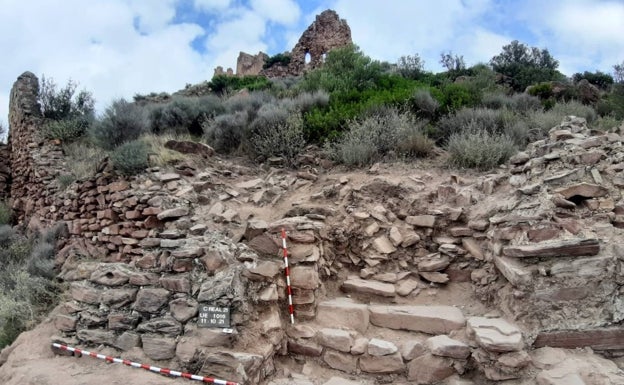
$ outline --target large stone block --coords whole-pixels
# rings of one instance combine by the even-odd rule
[[[350,333],[344,330],[338,329],[325,328],[318,331],[317,335],[317,339],[319,343],[323,346],[343,352],[349,353],[353,344],[353,338]]]
[[[508,352],[519,351],[523,348],[522,333],[518,328],[503,319],[498,318],[470,317],[467,323],[467,334],[471,337],[475,338],[476,342],[487,351],[496,352]]]
[[[290,270],[291,282],[292,286],[297,288],[308,289],[310,290],[315,289],[320,285],[320,281],[318,271],[315,266],[295,266]]]
[[[164,337],[153,335],[146,335],[141,336],[143,350],[148,357],[154,360],[169,360],[175,356],[176,346],[176,340],[173,338]]]
[[[169,291],[165,289],[155,288],[149,288],[145,289],[141,289],[137,294],[136,300],[134,304],[134,309],[138,311],[143,312],[155,313],[167,303],[170,295]]]
[[[369,324],[369,313],[368,306],[363,304],[359,304],[347,298],[337,298],[332,300],[319,303],[317,310],[317,315],[316,320],[320,325],[328,327],[342,327],[355,330],[364,334]]]
[[[385,297],[394,297],[396,293],[395,285],[387,283],[371,280],[365,280],[358,278],[353,278],[347,280],[342,284],[341,289],[346,292],[351,293],[368,294],[377,295]]]
[[[375,305],[369,307],[370,311],[370,322],[374,325],[394,329],[398,329],[416,331],[432,334],[446,334],[453,330],[459,329],[465,325],[465,319],[462,313],[458,308],[450,306],[420,306],[398,305],[394,306],[384,305]]]
[[[376,374],[380,374],[401,373],[405,371],[405,367],[401,355],[398,351],[393,354],[381,356],[375,356],[365,355],[360,358],[360,368],[363,372]]]
[[[455,373],[452,360],[448,358],[438,357],[430,354],[426,354],[412,360],[407,366],[408,368],[408,380],[412,381],[416,384],[435,384],[449,377]]]
[[[329,349],[323,354],[323,361],[332,368],[338,370],[348,373],[356,373],[357,367],[358,357]]]

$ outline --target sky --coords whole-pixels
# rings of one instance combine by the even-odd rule
[[[239,52],[276,54],[292,49],[302,33],[318,14],[326,9],[334,9],[350,25],[354,42],[371,58],[395,63],[402,55],[418,55],[425,60],[425,69],[436,72],[441,70],[439,59],[442,51],[464,56],[467,65],[487,62],[512,40],[548,50],[560,63],[560,70],[568,75],[584,70],[611,72],[613,65],[624,61],[624,0],[255,0],[0,0],[0,121],[6,128],[10,89],[18,76],[26,70],[50,78],[63,87],[69,79],[79,83],[79,88],[91,91],[97,102],[96,109],[100,112],[114,99],[152,92],[175,92],[189,83],[194,84],[211,79],[216,66],[235,68]]]

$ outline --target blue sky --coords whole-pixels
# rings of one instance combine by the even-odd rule
[[[514,38],[529,45],[548,49],[560,63],[560,70],[568,75],[585,70],[611,72],[613,64],[624,62],[624,0],[313,0],[27,0],[0,0],[0,121],[6,124],[10,89],[17,76],[27,70],[53,78],[61,85],[71,78],[93,92],[100,112],[113,98],[130,98],[135,94],[156,91],[174,92],[186,84],[211,79],[215,66],[234,67],[239,51],[274,54],[291,49],[303,31],[323,9],[332,8],[350,24],[354,41],[367,54],[375,59],[395,62],[402,55],[420,54],[429,70],[440,71],[438,62],[441,51],[450,51],[464,56],[467,64],[486,62]]]

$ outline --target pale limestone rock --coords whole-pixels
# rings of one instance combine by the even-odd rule
[[[320,345],[346,353],[350,352],[353,344],[353,338],[349,332],[339,329],[335,329],[325,328],[318,331],[317,336],[317,340]]]
[[[393,343],[389,341],[382,340],[380,339],[374,338],[370,340],[369,339],[367,351],[369,355],[374,356],[383,356],[393,354],[397,352],[398,350],[397,346]]]
[[[498,318],[470,317],[467,322],[467,332],[469,336],[473,337],[480,346],[489,351],[496,352],[508,352],[519,351],[523,348],[522,333],[518,328],[503,319]]]
[[[317,321],[320,325],[333,328],[342,327],[355,330],[361,333],[365,333],[369,324],[369,313],[368,306],[363,304],[358,304],[347,298],[337,298],[332,300],[321,302],[317,308]]]
[[[422,341],[415,339],[411,339],[402,343],[400,351],[402,356],[406,361],[410,361],[417,357],[422,355],[426,353],[426,349],[425,345]]]
[[[388,238],[388,237],[384,236],[380,236],[373,241],[373,246],[379,253],[384,254],[390,254],[396,251],[396,249]]]
[[[360,357],[360,368],[363,372],[377,374],[401,373],[406,369],[400,353],[396,351],[394,354],[382,356],[373,356],[365,355]]]
[[[323,361],[332,368],[348,373],[355,373],[357,370],[357,366],[358,358],[350,354],[343,353],[329,349],[327,349],[323,355]]]
[[[431,354],[438,356],[460,359],[466,359],[470,354],[470,347],[463,342],[452,339],[445,335],[439,335],[427,339],[425,343]]]
[[[395,226],[393,226],[390,230],[389,234],[389,238],[391,242],[394,247],[398,247],[404,240],[402,235],[399,229]]]
[[[395,288],[393,284],[386,283],[370,280],[365,280],[358,278],[352,278],[344,282],[341,287],[342,290],[349,293],[370,294],[382,296],[387,297],[394,297],[396,293]]]
[[[160,212],[156,217],[160,220],[167,220],[176,219],[181,217],[186,216],[189,214],[189,209],[186,207],[179,207],[170,209]]]
[[[435,384],[449,377],[455,373],[452,360],[448,358],[438,357],[430,354],[426,354],[416,358],[408,363],[408,380],[413,381],[418,384]]]
[[[445,334],[464,326],[466,321],[462,313],[458,308],[449,306],[421,306],[399,305],[392,306],[376,305],[369,306],[370,314],[370,320],[373,325],[395,329],[418,331],[430,334]]]
[[[418,216],[410,216],[406,217],[405,222],[411,225],[419,227],[432,228],[434,227],[436,219],[435,216],[431,215],[420,215]]]

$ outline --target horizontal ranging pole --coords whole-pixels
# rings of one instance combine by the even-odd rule
[[[115,358],[108,356],[56,343],[52,343],[52,347],[59,349],[103,360],[112,363],[121,363],[131,367],[144,369],[152,372],[199,381],[206,383],[210,383],[220,385],[239,385],[238,383],[234,382],[211,378],[173,370],[165,368],[161,368],[144,364],[142,364],[118,358]]]

